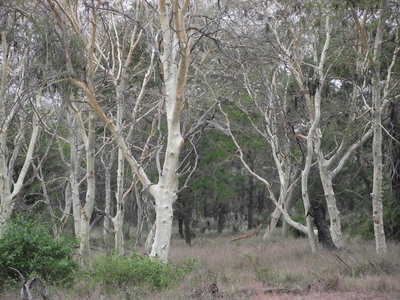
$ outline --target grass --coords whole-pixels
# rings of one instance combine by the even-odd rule
[[[180,240],[173,240],[171,248],[171,261],[180,263],[189,257],[195,257],[199,262],[200,268],[182,283],[178,293],[175,289],[152,297],[152,299],[188,299],[188,295],[194,290],[204,288],[210,284],[215,282],[221,291],[228,296],[238,298],[247,290],[254,292],[260,289],[271,288],[279,288],[283,290],[314,294],[325,293],[374,293],[385,294],[388,299],[400,299],[400,246],[395,243],[388,243],[388,256],[384,259],[377,257],[373,241],[366,242],[354,239],[348,242],[347,250],[333,253],[321,250],[315,255],[311,255],[307,239],[284,239],[277,235],[271,243],[265,245],[261,237],[256,237],[231,243],[229,237],[204,238],[200,240],[194,240],[193,246],[187,246]]]
[[[235,242],[229,242],[232,236],[218,236],[211,234],[193,240],[193,245],[189,246],[177,237],[172,238],[170,260],[174,265],[183,266],[189,261],[196,260],[195,267],[180,280],[161,290],[152,290],[140,284],[107,287],[89,280],[78,280],[74,286],[68,290],[50,289],[51,299],[150,299],[158,300],[178,299],[214,299],[209,290],[211,285],[215,284],[226,299],[371,299],[400,299],[400,246],[396,243],[388,242],[388,255],[383,259],[376,256],[374,241],[350,240],[347,244],[347,250],[333,253],[321,250],[315,255],[311,255],[307,239],[285,239],[278,235],[267,245],[262,241],[261,236]],[[0,299],[14,299],[15,291],[4,295]],[[265,294],[266,288],[270,293]]]

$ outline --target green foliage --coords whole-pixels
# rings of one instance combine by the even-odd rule
[[[73,276],[78,266],[73,260],[73,248],[61,239],[56,239],[50,234],[51,229],[37,221],[29,221],[19,218],[9,220],[4,232],[0,238],[0,284],[20,280],[18,273],[10,268],[18,270],[26,279],[37,276],[49,282],[56,284],[66,284],[72,282]]]
[[[184,267],[179,268],[169,264],[165,264],[158,260],[134,254],[130,257],[117,255],[118,253],[113,252],[109,254],[101,256],[94,261],[92,269],[92,277],[95,283],[104,284],[108,286],[117,287],[130,286],[140,284],[148,285],[152,289],[165,289],[171,284],[182,278],[194,268],[195,260],[189,259]]]
[[[400,206],[398,205],[394,205],[393,203],[390,205],[388,205],[384,207],[384,226],[387,237],[395,240],[400,241]]]
[[[399,241],[400,239],[400,207],[393,204],[391,199],[385,198],[383,200],[383,218],[384,224],[385,234],[387,238],[392,239]],[[372,215],[363,215],[356,218],[357,222],[352,222],[350,228],[350,234],[353,236],[359,235],[362,238],[366,240],[372,240],[374,237],[374,231],[373,220]]]

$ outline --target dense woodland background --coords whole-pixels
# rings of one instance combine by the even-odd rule
[[[50,224],[54,237],[76,237],[83,263],[90,261],[90,247],[115,247],[120,255],[142,247],[145,239],[148,253],[168,261],[170,239],[175,231],[188,245],[209,231],[241,233],[263,224],[260,232],[266,242],[270,241],[276,226],[286,236],[308,236],[310,253],[322,248],[345,248],[359,237],[375,240],[377,253],[383,257],[387,254],[386,240],[400,240],[400,91],[399,34],[400,6],[397,1],[382,0],[338,1],[240,1],[176,1],[4,0],[0,3],[1,61],[0,120],[0,232],[6,232],[9,220],[17,218]],[[172,204],[174,230],[164,231],[172,221]]]

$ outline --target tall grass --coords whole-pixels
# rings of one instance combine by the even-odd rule
[[[209,239],[194,240],[193,246],[189,247],[180,240],[173,240],[171,251],[171,260],[178,263],[190,257],[196,258],[201,266],[199,270],[187,277],[181,285],[181,292],[173,291],[157,295],[154,299],[187,299],[195,289],[206,289],[209,284],[216,283],[220,290],[227,296],[238,298],[251,294],[264,295],[264,292],[278,290],[286,295],[281,294],[279,299],[294,297],[291,293],[297,293],[311,297],[322,293],[327,294],[355,294],[359,293],[362,300],[362,293],[376,295],[374,299],[380,299],[381,295],[385,299],[400,299],[400,246],[395,243],[388,243],[388,256],[382,259],[376,255],[374,241],[350,240],[345,251],[329,252],[320,249],[317,255],[312,256],[307,239],[291,238],[287,239],[277,235],[270,244],[265,244],[261,237],[256,237],[231,243],[231,237],[217,237]],[[339,295],[337,299],[346,299]]]
[[[187,245],[177,237],[172,240],[170,258],[173,267],[166,267],[164,279],[171,278],[171,282],[161,281],[160,288],[149,288],[149,282],[143,282],[133,275],[129,278],[118,278],[119,274],[111,275],[111,268],[117,265],[132,262],[139,257],[118,259],[114,257],[118,262],[107,261],[99,279],[98,274],[92,272],[92,278],[83,277],[69,290],[51,290],[52,299],[151,299],[157,300],[182,299],[215,299],[212,293],[213,289],[218,289],[219,295],[229,299],[400,299],[400,245],[395,243],[388,243],[388,256],[382,259],[376,255],[374,241],[348,240],[346,251],[329,252],[319,249],[318,254],[312,256],[307,239],[283,238],[278,233],[269,244],[265,244],[260,236],[231,243],[232,236],[218,236],[211,234],[193,240],[192,246]],[[152,275],[158,275],[164,269],[158,265],[151,267]],[[121,284],[103,284],[103,278],[120,280]],[[177,277],[173,268],[183,268],[181,275]],[[97,254],[95,259],[107,259],[107,255]],[[114,272],[121,268],[113,268]],[[130,269],[125,273],[130,274]]]

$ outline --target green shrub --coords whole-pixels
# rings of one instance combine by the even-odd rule
[[[94,260],[92,267],[92,279],[97,283],[103,284],[115,287],[130,286],[142,284],[148,285],[151,289],[164,289],[171,283],[175,282],[193,269],[195,262],[194,260],[188,260],[186,266],[179,268],[170,264],[165,264],[158,260],[134,254],[130,257],[126,256],[121,256],[114,252],[109,254],[101,256]]]
[[[19,275],[13,268],[19,271],[26,279],[37,276],[49,282],[56,284],[64,284],[72,281],[73,275],[78,266],[73,260],[73,248],[61,239],[55,239],[52,235],[49,227],[38,222],[16,218],[7,223],[3,233],[0,237],[0,284],[9,283],[16,280],[20,281]]]

